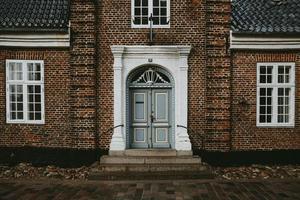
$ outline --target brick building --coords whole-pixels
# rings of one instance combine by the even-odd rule
[[[299,83],[300,47],[300,3],[296,0],[205,0],[54,0],[38,1],[4,0],[0,7],[0,143],[2,149],[8,148],[19,149],[26,147],[41,149],[103,150],[118,154],[126,149],[174,149],[182,154],[204,150],[208,152],[263,151],[280,150],[300,150],[300,87]]]

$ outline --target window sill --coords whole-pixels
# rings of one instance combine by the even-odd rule
[[[150,25],[137,25],[131,24],[131,28],[139,29],[137,28],[146,29],[146,28],[149,29],[150,27]],[[157,29],[162,28],[162,29],[166,28],[170,28],[170,24],[166,24],[168,25],[153,25],[152,27],[153,29]]]
[[[257,126],[256,124],[257,128],[295,128],[295,125],[293,124],[257,124]]]
[[[8,121],[5,123],[10,124],[21,124],[36,125],[43,125],[46,123],[43,121]]]

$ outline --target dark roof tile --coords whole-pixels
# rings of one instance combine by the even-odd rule
[[[234,33],[263,34],[269,34],[292,33],[290,34],[300,33],[300,0],[233,0],[232,7],[232,21],[231,28]]]
[[[69,11],[69,0],[0,0],[0,31],[68,31]]]

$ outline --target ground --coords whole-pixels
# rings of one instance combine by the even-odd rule
[[[233,167],[210,167],[216,179],[204,180],[170,180],[118,181],[93,181],[89,180],[89,174],[92,170],[94,166],[75,168],[62,168],[54,166],[45,166],[35,167],[28,163],[21,163],[15,166],[0,166],[0,200],[15,200],[22,199],[27,200],[60,199],[118,199],[123,200],[130,199],[173,199],[177,200],[184,199],[235,199],[239,200],[256,199],[262,200],[267,199],[289,200],[300,199],[300,165],[273,166],[257,165]]]
[[[27,200],[66,199],[79,199],[118,199],[122,200],[143,199],[173,199],[177,200],[184,199],[236,199],[238,200],[257,199],[261,200],[266,199],[291,200],[300,199],[300,179],[284,180],[261,180],[235,181],[213,180],[191,180],[169,181],[118,181],[110,182],[106,181],[66,180],[51,179],[31,180],[0,180],[0,200],[15,200],[22,199]]]

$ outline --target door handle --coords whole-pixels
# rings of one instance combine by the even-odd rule
[[[153,114],[150,115],[151,121],[151,123],[153,123],[155,119],[155,116],[154,118]]]

